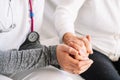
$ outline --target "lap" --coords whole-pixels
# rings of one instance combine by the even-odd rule
[[[120,76],[120,58],[118,61],[114,62],[113,63],[119,74]]]
[[[90,80],[120,80],[120,77],[118,73],[111,60],[106,56],[99,52],[95,51],[94,52],[91,56],[90,54],[90,57],[94,62],[92,66],[84,73],[82,75],[85,79]]]

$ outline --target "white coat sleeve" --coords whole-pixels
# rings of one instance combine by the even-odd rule
[[[75,33],[74,28],[74,23],[75,21],[79,10],[85,1],[86,0],[60,0],[60,3],[57,7],[55,13],[55,27],[60,39],[60,43],[62,41],[63,35],[67,32]]]

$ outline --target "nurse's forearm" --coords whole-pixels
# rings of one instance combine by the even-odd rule
[[[41,48],[36,49],[22,50],[23,51],[14,50],[4,51],[0,51],[0,74],[9,75],[16,72],[20,72],[20,71],[32,69],[41,67],[46,66],[52,64],[57,64],[56,53],[56,46],[52,46],[48,47],[44,46]]]

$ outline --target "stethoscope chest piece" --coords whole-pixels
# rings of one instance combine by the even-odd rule
[[[37,32],[33,31],[34,32],[30,32],[27,37],[28,41],[33,43],[34,42],[38,41],[39,39],[39,34]]]

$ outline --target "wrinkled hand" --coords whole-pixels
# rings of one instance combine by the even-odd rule
[[[80,74],[87,70],[91,65],[93,62],[93,61],[89,59],[81,61],[78,60],[73,58],[72,56],[80,55],[78,53],[78,51],[71,47],[67,45],[63,44],[60,45],[58,45],[56,51],[57,58],[58,62],[62,69],[71,73],[78,74]]]
[[[81,56],[75,56],[76,59],[85,60],[88,58],[89,54],[92,54],[93,53],[91,44],[90,40],[91,42],[91,38],[88,34],[86,37],[78,37],[71,33],[66,33],[63,38],[63,42],[68,45],[72,47],[78,51]]]

